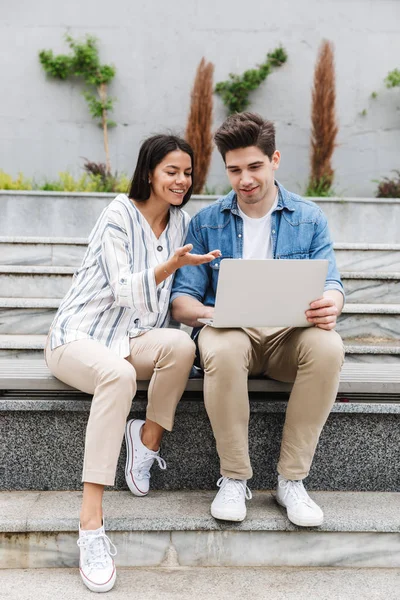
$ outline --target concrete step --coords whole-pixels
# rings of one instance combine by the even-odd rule
[[[45,298],[59,298],[64,296],[70,287],[75,267],[71,266],[19,265],[0,265],[0,288],[6,297]],[[355,303],[387,303],[391,304],[400,303],[400,272],[379,272],[361,271],[351,272],[343,271],[341,274],[346,294],[347,301]]]
[[[20,237],[0,236],[0,263],[4,265],[33,265],[56,266],[72,266],[76,267],[80,265],[86,251],[87,243],[87,237]],[[357,271],[395,272],[400,270],[400,244],[336,243],[334,245],[338,267],[342,271]]]
[[[0,236],[47,236],[50,230],[54,236],[67,237],[86,237],[103,209],[116,196],[112,194],[97,194],[77,193],[12,191],[0,190],[0,207],[2,218],[0,224]],[[327,216],[333,239],[337,242],[345,242],[349,240],[360,243],[400,243],[400,199],[348,198],[313,198]],[[217,196],[193,196],[185,208],[191,215],[215,200]]]
[[[362,271],[352,272],[342,271],[341,276],[346,294],[346,301],[352,303],[363,303],[400,304],[400,272],[376,272]]]
[[[0,265],[0,288],[7,297],[12,298],[61,298],[66,294],[70,287],[72,282],[72,278],[75,268],[70,266],[53,266],[31,265],[27,266],[13,265]]]
[[[347,303],[344,308],[342,314],[338,320],[337,330],[341,335],[344,340],[357,337],[378,337],[386,339],[400,340],[400,304],[358,304]]]
[[[3,390],[0,400],[0,488],[4,490],[76,490],[81,488],[81,473],[86,425],[92,397],[73,390],[31,391],[22,388],[18,390]],[[400,398],[398,393],[374,393],[370,391],[355,393],[341,391],[323,430],[307,483],[310,490],[372,491],[398,491],[400,487],[400,430],[399,426]],[[205,409],[201,391],[187,391],[178,405],[173,432],[164,435],[161,452],[169,467],[165,472],[155,468],[152,474],[152,489],[214,489],[219,473],[219,463],[210,424]],[[254,392],[250,393],[250,423],[249,430],[250,452],[254,473],[250,486],[256,489],[272,489],[276,483],[276,467],[280,450],[280,443],[288,396],[287,392]],[[132,404],[131,417],[144,418],[147,404],[146,390],[140,389]],[[120,490],[127,489],[124,473],[126,452],[123,443],[118,465],[115,487]]]
[[[67,237],[34,237],[26,236],[20,237],[0,236],[0,262],[4,265],[33,265],[56,266],[79,266],[81,263],[87,248],[87,238]]]
[[[393,340],[381,338],[367,337],[369,338],[347,338],[345,344],[346,358],[346,362],[369,363],[375,364],[380,363],[396,363],[400,362],[400,340]],[[0,346],[1,349],[1,341]]]
[[[21,334],[0,334],[0,358],[38,359],[43,359],[43,352],[47,335]]]
[[[298,528],[288,521],[285,510],[276,504],[273,491],[254,491],[252,500],[247,502],[248,512],[246,520],[238,524],[216,521],[209,515],[210,505],[216,492],[197,491],[151,492],[147,498],[136,498],[128,492],[105,492],[104,511],[107,530],[118,551],[116,558],[117,567],[299,567],[400,568],[400,529],[398,517],[399,493],[360,493],[316,492],[310,494],[324,511],[325,521],[319,528]],[[0,523],[1,561],[2,568],[34,568],[78,567],[78,553],[76,541],[81,493],[77,492],[4,492],[0,495],[1,511]]]
[[[117,582],[112,591],[113,600],[126,600],[131,590],[140,589],[140,600],[202,600],[206,599],[221,600],[357,600],[364,598],[371,600],[386,600],[397,596],[399,582],[399,574],[395,569],[379,568],[364,568],[348,569],[339,567],[335,568],[244,567],[240,568],[209,567],[163,567],[157,568],[119,568],[117,572]],[[2,588],[8,600],[52,600],[56,598],[68,600],[81,600],[84,594],[90,594],[84,588],[76,568],[66,569],[10,569],[2,571]]]
[[[400,340],[400,304],[355,304],[347,303],[344,308],[343,313],[339,319],[337,328],[343,339],[361,337],[376,337],[395,340]],[[47,334],[49,328],[60,302],[58,298],[0,298],[0,334]]]
[[[47,334],[50,325],[53,319],[61,299],[47,298],[0,298],[0,334]]]
[[[334,246],[337,263],[340,271],[364,271],[387,272],[395,272],[400,270],[400,244],[344,243],[335,243]]]
[[[400,362],[400,343],[397,345],[391,340],[370,337],[372,338],[351,338],[347,340],[345,345],[346,357],[346,362],[366,362],[375,363],[382,362],[387,363],[396,362]],[[0,358],[43,359],[43,351],[47,335],[11,334],[0,334]]]

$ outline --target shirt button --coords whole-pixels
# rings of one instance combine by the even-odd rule
[[[242,236],[242,234],[238,234],[238,237],[241,238]]]
[[[126,283],[126,279],[122,278],[121,277],[120,282],[121,284],[125,284]]]
[[[157,249],[160,253],[163,249],[163,248],[160,244],[158,247],[157,245]]]
[[[272,233],[273,234],[275,234],[275,230],[273,228]]]

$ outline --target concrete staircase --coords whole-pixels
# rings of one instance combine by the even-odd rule
[[[135,498],[126,491],[123,470],[125,452],[122,448],[114,492],[107,492],[105,504],[107,527],[119,549],[118,566],[164,569],[194,569],[199,574],[202,567],[263,569],[265,579],[268,568],[345,567],[392,569],[400,566],[399,532],[400,396],[382,388],[381,393],[340,394],[321,437],[307,485],[326,512],[325,524],[316,530],[301,530],[291,525],[269,491],[276,485],[275,469],[288,393],[251,393],[250,446],[255,476],[251,482],[255,497],[249,505],[248,519],[241,525],[217,524],[208,514],[218,472],[218,460],[200,391],[187,392],[178,407],[176,426],[163,443],[163,454],[169,466],[166,472],[155,470],[151,480],[154,491],[148,498]],[[76,530],[80,498],[80,473],[86,424],[91,398],[79,392],[25,389],[22,383],[19,390],[0,390],[0,491],[0,566],[13,569],[77,566]],[[86,249],[86,238],[94,221],[113,195],[78,195],[0,192],[0,359],[41,359],[47,329]],[[345,341],[347,363],[371,362],[371,370],[389,362],[400,365],[400,202],[363,199],[318,199],[327,214],[334,239],[337,259],[347,293],[347,304],[337,327]],[[132,406],[132,416],[143,417],[147,395],[141,390]],[[209,202],[209,198],[196,198],[187,206],[192,214]],[[364,575],[359,589],[368,580]],[[296,599],[304,597],[296,590]]]
[[[46,334],[61,299],[69,288],[74,270],[80,264],[86,249],[86,238],[47,238],[2,236],[0,242],[0,357],[11,356],[24,358],[41,356]],[[335,244],[336,254],[347,296],[347,302],[337,328],[345,342],[348,361],[400,361],[400,243],[342,243]]]
[[[316,492],[312,495],[327,515],[324,524],[316,529],[299,529],[289,522],[283,509],[277,505],[271,492],[259,490],[248,504],[248,516],[243,523],[221,523],[213,519],[209,513],[209,506],[214,495],[211,491],[179,491],[166,493],[154,491],[145,498],[134,497],[128,492],[106,492],[104,506],[108,528],[118,549],[117,564],[122,567],[338,567],[400,568],[400,543],[398,515],[398,493],[345,493]],[[5,568],[77,567],[76,526],[81,498],[80,492],[2,492],[0,496],[3,510],[0,519],[0,561]],[[13,552],[6,555],[3,549],[12,546]],[[9,533],[7,541],[3,532]]]

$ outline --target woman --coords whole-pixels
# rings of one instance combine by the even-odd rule
[[[108,591],[113,587],[116,575],[113,557],[117,551],[105,533],[102,506],[104,486],[114,484],[116,467],[126,424],[127,461],[125,474],[130,490],[137,495],[145,495],[149,488],[150,469],[155,459],[163,469],[166,465],[158,453],[163,431],[172,429],[176,406],[184,390],[195,353],[194,343],[184,331],[167,328],[169,299],[173,276],[176,270],[185,265],[197,265],[212,261],[221,254],[217,250],[203,256],[190,254],[191,245],[181,247],[185,238],[190,217],[180,208],[188,202],[193,188],[193,151],[184,140],[172,135],[156,135],[146,140],[141,147],[129,195],[120,194],[104,210],[91,233],[87,251],[81,266],[75,274],[71,288],[62,302],[50,329],[45,352],[47,364],[54,375],[69,385],[94,396],[87,426],[82,480],[84,484],[79,530],[80,572],[85,585],[94,592]],[[126,422],[136,390],[136,379],[150,380],[146,421],[134,420]]]

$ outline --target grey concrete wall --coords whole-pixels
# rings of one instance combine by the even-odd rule
[[[43,192],[9,192],[0,190],[0,236],[11,237],[27,236],[42,237],[68,237],[79,238],[88,236],[101,212],[114,196],[107,194],[92,195],[84,194],[70,194]],[[400,199],[383,199],[376,202],[372,199],[350,198],[345,199],[335,198],[315,199],[327,217],[332,238],[335,243],[367,243],[400,244]],[[194,196],[184,208],[192,216],[212,201],[208,196]],[[3,259],[0,255],[0,265]],[[399,266],[394,271],[400,271]]]
[[[0,168],[15,175],[19,170],[38,179],[55,177],[59,171],[68,169],[76,175],[80,173],[81,157],[103,161],[102,135],[91,119],[81,93],[81,85],[47,79],[37,59],[39,49],[48,48],[58,52],[67,51],[63,36],[67,30],[74,36],[89,33],[99,37],[102,61],[114,63],[118,71],[110,91],[118,99],[113,116],[119,125],[109,134],[113,167],[131,174],[140,141],[149,134],[170,128],[182,132],[185,127],[195,69],[202,56],[215,63],[215,81],[225,80],[230,72],[240,73],[262,61],[266,53],[282,43],[290,55],[288,63],[271,75],[252,96],[251,108],[276,122],[278,146],[283,156],[279,178],[292,191],[303,192],[308,171],[312,77],[317,51],[323,37],[332,40],[336,46],[337,104],[340,129],[334,163],[337,175],[336,190],[341,195],[371,196],[376,186],[372,180],[389,174],[391,169],[400,168],[400,89],[386,90],[383,80],[389,70],[400,66],[400,2],[396,0],[263,0],[217,0],[173,0],[166,2],[159,0],[93,0],[61,2],[17,0],[8,4],[0,25],[0,53],[2,60],[2,90],[0,106],[0,125],[3,141],[0,151]],[[208,184],[221,191],[226,184],[222,162],[215,151]],[[215,101],[215,125],[221,124],[226,110],[217,95]],[[370,96],[374,90],[379,94],[375,101]],[[367,108],[366,117],[359,114]]]

